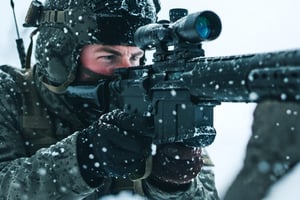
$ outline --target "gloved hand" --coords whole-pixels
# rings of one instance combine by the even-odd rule
[[[145,167],[145,161],[151,154],[151,139],[142,135],[143,130],[147,129],[146,125],[141,123],[140,120],[135,117],[123,112],[119,110],[114,110],[112,112],[102,115],[99,120],[79,133],[77,143],[78,160],[83,178],[91,185],[96,185],[102,177],[125,177],[135,173],[143,171]]]
[[[201,147],[194,148],[196,147],[188,147],[181,143],[171,143],[169,144],[158,145],[156,154],[153,158],[152,172],[150,176],[151,181],[159,187],[167,189],[171,187],[171,185],[185,185],[191,182],[193,178],[195,178],[200,171],[203,163],[201,156]]]

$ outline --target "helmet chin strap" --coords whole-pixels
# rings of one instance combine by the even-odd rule
[[[71,73],[68,78],[65,82],[57,86],[50,84],[48,82],[45,76],[43,75],[39,78],[39,82],[40,80],[42,84],[48,89],[52,92],[57,94],[61,94],[65,92],[68,86],[75,80],[75,76]]]
[[[49,83],[49,82],[45,76],[45,75],[40,76],[39,81],[49,90],[54,93],[59,94],[65,93],[69,85],[75,81],[76,83],[76,76],[72,73],[71,73],[65,82],[57,86],[54,85]],[[80,66],[79,69],[81,72],[82,73],[88,76],[88,81],[89,79],[98,81],[101,80],[108,80],[112,79],[112,76],[107,76],[96,73],[84,67]],[[96,86],[96,83],[95,84]]]

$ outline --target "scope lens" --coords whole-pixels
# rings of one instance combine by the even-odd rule
[[[208,39],[209,38],[211,34],[211,30],[209,20],[205,17],[201,16],[197,18],[195,26],[196,29],[201,38],[206,39]]]

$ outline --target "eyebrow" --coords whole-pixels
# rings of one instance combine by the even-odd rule
[[[97,52],[104,51],[108,53],[110,53],[114,54],[118,56],[122,56],[122,55],[119,51],[112,49],[114,48],[107,47],[103,46],[105,47],[101,47],[96,50]],[[141,50],[139,50],[131,55],[136,56],[143,56],[144,54],[145,53]]]

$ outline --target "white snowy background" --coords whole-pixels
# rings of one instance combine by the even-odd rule
[[[300,48],[300,1],[296,0],[225,0],[221,1],[189,0],[161,0],[162,6],[162,10],[159,15],[160,19],[168,19],[168,9],[178,7],[187,8],[190,13],[203,10],[211,10],[217,13],[221,17],[223,28],[220,37],[216,40],[211,42],[205,43],[206,56],[219,56],[282,50],[296,48]],[[214,121],[218,134],[215,141],[208,149],[215,164],[216,183],[221,197],[222,197],[241,167],[244,156],[244,152],[251,130],[252,114],[255,104],[233,103],[224,103],[220,106],[217,106],[215,110],[215,119]],[[0,0],[0,64],[8,64],[19,67],[19,63],[17,51],[15,47],[16,32],[9,0]],[[294,200],[299,199],[300,195],[299,187],[300,181],[300,167],[298,167],[288,176],[284,178],[281,182],[274,186],[266,200],[283,200],[281,199]],[[27,9],[31,1],[29,0],[14,0],[20,33],[24,40],[26,49],[29,44],[29,35],[32,29],[26,29],[22,27]],[[126,199],[125,195],[118,197],[118,199]]]

